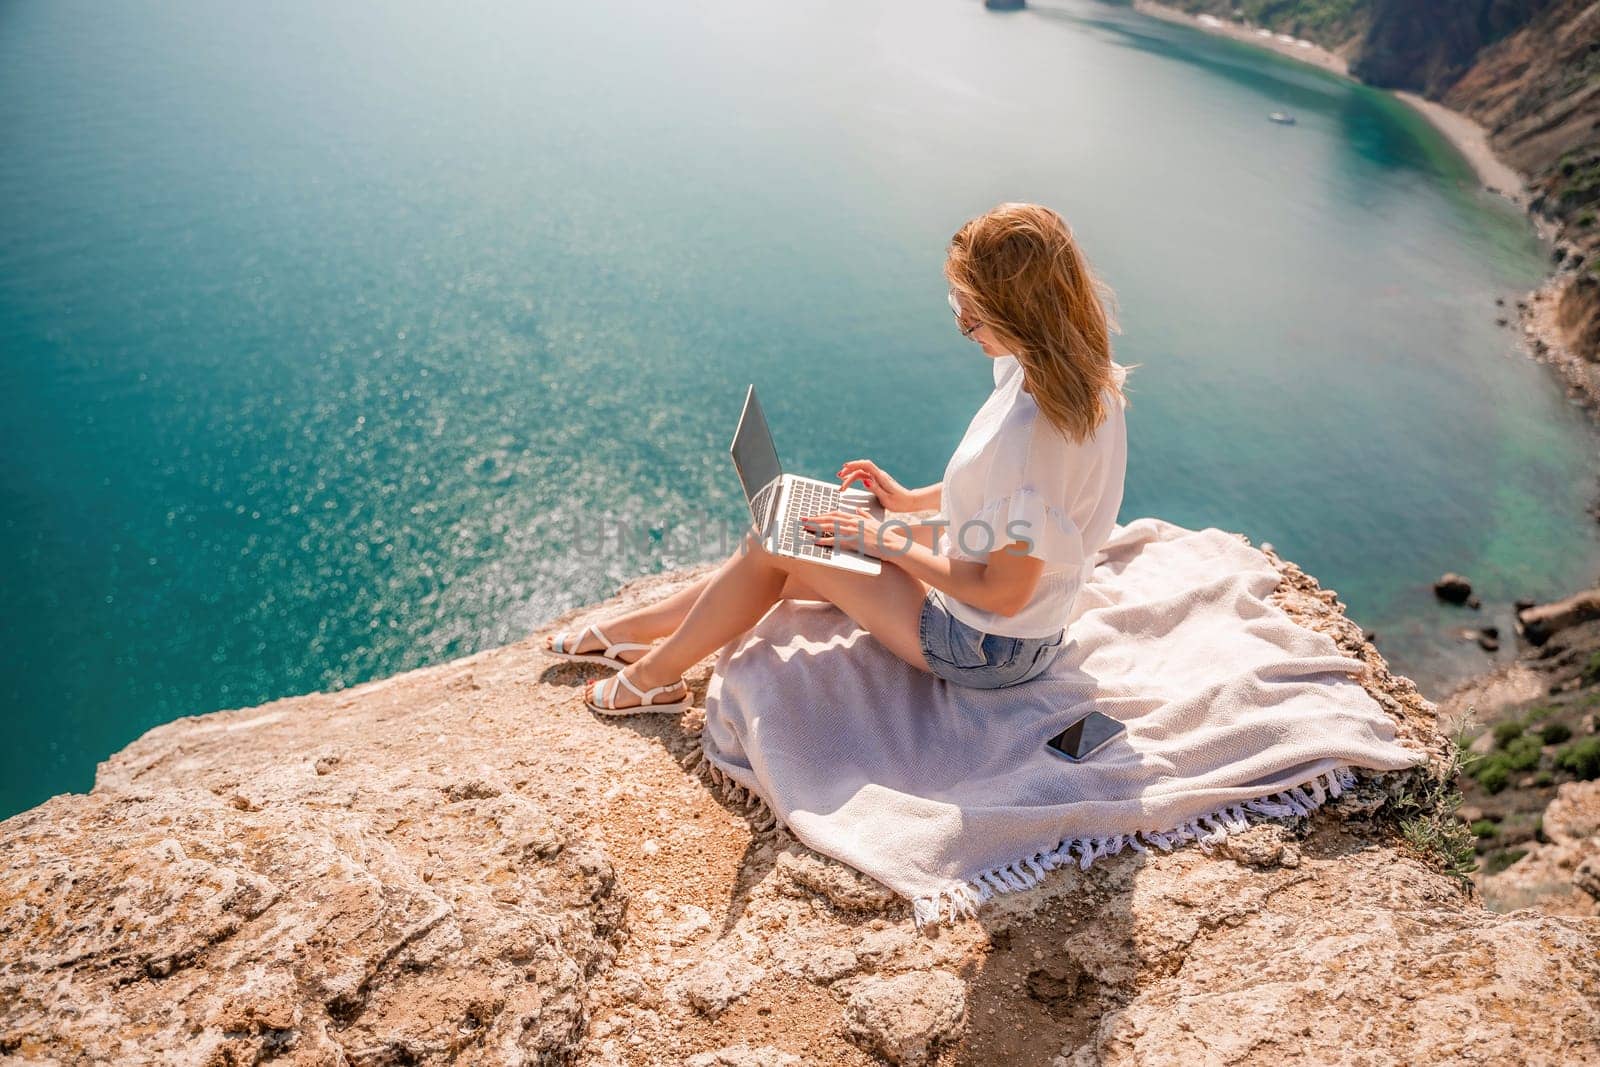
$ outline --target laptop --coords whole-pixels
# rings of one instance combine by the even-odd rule
[[[750,508],[754,527],[766,549],[774,554],[813,560],[823,564],[863,574],[879,574],[882,561],[845,546],[817,545],[799,520],[834,510],[853,510],[857,505],[848,498],[842,499],[839,485],[784,473],[754,386],[750,385],[730,451]],[[875,517],[882,518],[883,510],[874,497],[866,507]]]

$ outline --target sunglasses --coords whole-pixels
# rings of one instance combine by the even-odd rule
[[[948,294],[948,302],[956,317],[958,328],[964,337],[971,339],[972,335],[982,324],[975,322],[970,328],[962,324],[962,310],[955,291],[951,289]]]

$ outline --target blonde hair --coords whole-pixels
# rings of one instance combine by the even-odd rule
[[[1128,404],[1121,387],[1129,368],[1112,362],[1110,333],[1120,331],[1111,310],[1116,295],[1092,270],[1064,219],[1055,211],[1037,204],[1005,203],[967,222],[952,238],[944,271],[964,312],[986,326],[1022,366],[1030,390],[1042,415],[1070,440],[1080,443],[1092,435],[1107,413],[1101,395],[1107,386],[1119,403]]]

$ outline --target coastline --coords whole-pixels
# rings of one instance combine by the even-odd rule
[[[1565,388],[1569,400],[1600,422],[1600,368],[1583,360],[1567,344],[1556,313],[1573,273],[1561,268],[1548,274],[1539,284],[1516,300],[1514,326],[1524,356],[1553,370]],[[1469,116],[1407,90],[1385,90],[1424,118],[1468,161],[1484,190],[1502,197],[1523,211],[1539,241],[1553,248],[1557,237],[1557,225],[1531,210],[1527,177],[1500,158],[1489,144],[1487,130]],[[1346,57],[1315,43],[1257,29],[1240,22],[1191,14],[1155,0],[1132,0],[1135,12],[1264,49],[1353,81]],[[1590,511],[1600,518],[1600,502],[1597,498]]]
[[[1343,77],[1349,77],[1348,62],[1344,57],[1313,42],[1293,43],[1269,32],[1265,35],[1243,23],[1214,18],[1208,20],[1154,0],[1133,0],[1132,7],[1136,12],[1164,21],[1179,24],[1269,50],[1295,59]]]
[[[1568,345],[1559,319],[1562,299],[1576,275],[1557,253],[1557,265],[1534,288],[1515,300],[1515,315],[1506,314],[1500,321],[1516,331],[1518,345],[1526,357],[1551,369],[1563,385],[1569,401],[1583,409],[1590,418],[1600,422],[1600,365],[1589,363]],[[1466,159],[1485,190],[1505,198],[1523,211],[1540,242],[1555,250],[1558,226],[1531,209],[1528,178],[1498,156],[1489,143],[1487,130],[1469,116],[1412,92],[1390,89],[1391,94],[1424,118]],[[1212,16],[1197,16],[1154,0],[1132,0],[1135,12],[1262,48],[1355,82],[1346,57],[1319,45]],[[1441,699],[1441,705],[1458,713],[1462,703],[1503,697],[1505,707],[1520,699],[1530,699],[1526,693],[1499,690],[1508,671],[1528,672],[1519,659],[1508,665],[1493,666],[1462,682]],[[1599,497],[1588,506],[1589,514],[1600,521]],[[1518,676],[1525,688],[1527,678]]]
[[[1484,188],[1527,210],[1526,178],[1498,157],[1488,143],[1488,132],[1472,118],[1438,103],[1404,90],[1385,90],[1425,118],[1469,162]],[[1316,43],[1273,33],[1241,23],[1212,17],[1197,16],[1154,0],[1132,0],[1135,12],[1261,48],[1353,81],[1347,58]],[[1535,229],[1542,239],[1549,240],[1552,233],[1530,214]]]
[[[1473,119],[1444,105],[1404,90],[1389,90],[1393,95],[1422,115],[1466,158],[1487,190],[1502,196],[1526,211],[1529,201],[1525,176],[1499,158],[1488,143],[1488,131]],[[1530,213],[1529,218],[1540,238],[1549,242],[1554,232],[1537,216]]]
[[[1559,322],[1561,302],[1568,286],[1576,276],[1573,271],[1564,269],[1553,273],[1523,300],[1518,300],[1516,308],[1522,343],[1530,358],[1551,368],[1565,384],[1569,399],[1586,410],[1593,420],[1600,421],[1600,366],[1582,358],[1564,342],[1565,333]],[[1600,498],[1590,505],[1590,513],[1600,520]]]

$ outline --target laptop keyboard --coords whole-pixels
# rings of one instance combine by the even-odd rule
[[[799,519],[840,509],[839,488],[811,482],[796,482],[793,486],[780,524],[778,545],[779,551],[804,557],[831,558],[834,553],[834,547],[814,544],[799,523]]]
[[[753,521],[758,523],[767,512],[770,499],[778,490],[779,483],[776,479],[766,485],[757,495],[751,503]]]

